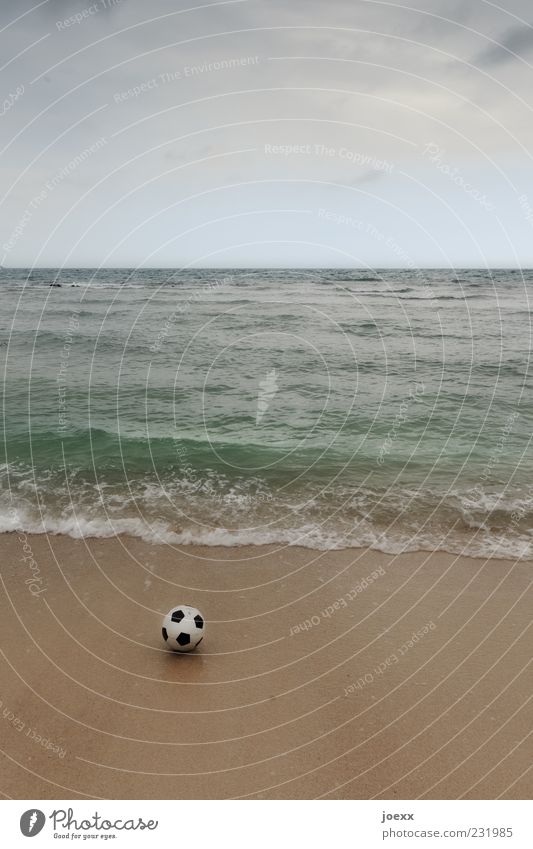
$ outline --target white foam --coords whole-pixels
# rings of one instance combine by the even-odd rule
[[[92,538],[111,538],[121,534],[136,537],[150,544],[168,544],[178,546],[197,545],[215,547],[235,547],[247,545],[266,545],[299,546],[321,551],[355,548],[371,548],[390,554],[436,549],[476,557],[493,557],[517,559],[533,559],[532,540],[523,536],[501,537],[485,532],[469,535],[442,536],[433,532],[419,533],[410,536],[407,532],[378,533],[369,524],[362,530],[348,536],[342,533],[324,529],[320,526],[311,524],[290,528],[256,528],[237,530],[222,528],[201,529],[193,527],[177,531],[161,520],[150,522],[141,518],[129,517],[113,519],[102,517],[92,518],[76,515],[68,517],[31,517],[26,511],[18,511],[0,514],[0,532],[21,531],[27,534],[67,535],[75,539]]]

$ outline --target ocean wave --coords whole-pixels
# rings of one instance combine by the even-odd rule
[[[533,488],[516,491],[485,491],[479,488],[443,491],[414,487],[371,489],[340,484],[320,489],[314,484],[272,488],[262,478],[246,476],[237,481],[211,473],[196,477],[159,480],[149,477],[124,481],[81,481],[72,475],[64,480],[56,474],[40,475],[38,483],[39,499],[35,499],[35,480],[18,472],[11,477],[9,488],[4,485],[0,503],[0,532],[20,530],[33,534],[63,534],[76,538],[132,536],[151,543],[216,546],[268,545],[299,546],[320,550],[368,547],[390,553],[434,549],[477,556],[533,557]]]
[[[0,513],[14,497],[29,531],[101,536],[122,533],[180,544],[295,544],[324,548],[370,545],[379,549],[467,546],[477,553],[529,545],[533,515],[527,460],[533,405],[525,393],[529,329],[528,294],[515,273],[486,271],[346,269],[272,270],[77,270],[2,270],[4,390],[4,468],[0,491]],[[272,370],[277,373],[276,393],[268,394],[268,409],[258,426],[259,389]],[[80,327],[66,346],[69,312],[76,310]],[[177,302],[188,304],[187,314],[167,324]],[[38,485],[43,509],[29,508]],[[223,290],[206,285],[228,277]],[[483,493],[467,492],[482,478]],[[501,294],[506,308],[501,313],[495,296]],[[414,380],[424,389],[420,396],[414,394]],[[467,298],[480,296],[474,311]],[[162,327],[160,348],[151,351]],[[46,288],[59,281],[63,289]]]
[[[0,512],[0,533],[15,532],[29,534],[66,535],[76,539],[100,538],[105,539],[121,536],[138,538],[150,544],[165,544],[175,546],[237,547],[270,545],[285,547],[302,547],[319,551],[368,548],[391,554],[410,552],[439,550],[473,557],[523,559],[533,559],[533,542],[530,536],[518,535],[512,537],[502,534],[492,534],[475,526],[472,533],[443,532],[435,529],[428,529],[415,534],[398,529],[380,530],[369,525],[357,533],[348,534],[311,523],[302,524],[289,528],[250,528],[236,529],[221,527],[206,528],[191,527],[176,531],[169,522],[151,521],[141,517],[93,517],[77,514],[70,517],[56,517],[45,514],[37,518],[17,511],[16,515]]]

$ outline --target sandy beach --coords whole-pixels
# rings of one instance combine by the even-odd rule
[[[1,536],[3,615],[0,620],[2,792],[7,798],[355,798],[523,799],[531,796],[530,706],[531,688],[530,659],[531,563],[466,558],[440,552],[391,556],[372,550],[315,551],[294,547],[184,548],[153,545],[128,537],[76,540],[65,536],[11,535]],[[206,638],[196,653],[180,656],[167,651],[160,637],[161,617],[178,602],[200,607],[208,622]]]

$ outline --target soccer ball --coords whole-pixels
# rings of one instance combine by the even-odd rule
[[[205,621],[203,616],[196,608],[185,605],[179,605],[169,611],[162,622],[162,635],[169,648],[174,651],[181,652],[188,652],[194,650],[202,640],[205,632]]]

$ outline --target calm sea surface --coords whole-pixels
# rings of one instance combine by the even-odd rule
[[[124,532],[155,541],[232,545],[250,543],[298,544],[316,548],[370,546],[390,552],[435,548],[471,553],[531,557],[533,540],[533,397],[530,364],[533,272],[414,270],[104,270],[2,270],[0,334],[4,426],[1,470],[0,528],[98,537]]]

